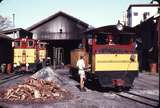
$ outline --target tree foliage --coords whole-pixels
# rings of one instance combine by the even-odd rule
[[[2,31],[8,29],[12,27],[11,24],[13,23],[8,19],[10,18],[4,17],[0,15],[0,31]]]
[[[160,5],[160,0],[152,0],[152,2],[155,1],[159,3]]]
[[[160,4],[160,0],[153,0],[156,1]]]
[[[0,4],[2,1],[4,0],[0,0]]]

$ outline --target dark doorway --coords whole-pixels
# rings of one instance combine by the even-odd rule
[[[58,48],[57,49],[61,48],[63,51],[63,63],[66,64],[70,64],[70,54],[71,50],[78,48],[78,45],[83,42],[80,40],[47,40],[49,41],[45,41],[48,43],[47,48],[47,56],[51,57],[52,61],[52,65],[53,63],[53,59],[58,59],[53,57],[54,53],[54,48]]]
[[[12,63],[13,59],[13,55],[12,42],[11,40],[7,40],[7,39],[0,38],[0,64],[6,63],[4,64]]]

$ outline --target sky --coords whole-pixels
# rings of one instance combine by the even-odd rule
[[[86,23],[95,27],[98,27],[108,25],[116,24],[120,18],[121,19],[123,17],[123,13],[127,10],[130,4],[142,4],[149,3],[152,1],[150,0],[3,0],[0,4],[0,15],[7,17],[12,21],[13,21],[13,14],[15,14],[15,27],[18,28],[24,28],[24,29],[31,26],[36,23],[60,11],[62,11],[72,16],[81,20]]]

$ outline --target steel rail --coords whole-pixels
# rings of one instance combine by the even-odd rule
[[[126,92],[124,93],[132,94],[132,95],[140,97],[146,99],[153,101],[159,102],[159,100],[151,98],[144,96],[131,92]]]
[[[23,76],[23,74],[18,74],[20,75],[15,75],[11,77],[11,75],[8,79],[0,80],[0,85],[5,83],[11,80],[16,79]]]
[[[147,99],[147,98],[142,97],[144,96],[138,96],[134,94],[132,94],[125,92],[123,92],[130,95],[130,96],[126,96],[122,94],[118,93],[114,93],[116,92],[113,93],[119,96],[133,101],[146,105],[150,106],[154,108],[159,108],[157,107],[159,102],[160,101],[158,101],[157,106],[152,104],[146,103],[148,102],[140,101],[138,98],[138,100],[134,98],[129,97],[132,96],[136,96],[144,99]],[[152,103],[153,102],[157,102],[157,100],[155,101],[154,101],[151,99],[149,99],[147,100],[151,101],[152,100]],[[122,91],[121,93],[123,93]]]
[[[0,80],[0,81],[3,80],[16,76],[22,74],[22,73],[17,74],[16,72],[15,74],[13,74],[9,76],[5,77],[1,79]]]

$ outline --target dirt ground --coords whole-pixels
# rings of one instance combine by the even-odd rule
[[[44,73],[42,73],[46,76],[42,78],[44,79],[48,77],[48,76],[52,77],[47,80],[54,80],[56,77],[56,81],[61,84],[64,88],[71,92],[72,95],[73,96],[65,100],[59,101],[37,102],[27,102],[23,103],[23,102],[18,103],[10,102],[6,102],[0,101],[0,106],[3,108],[153,108],[153,107],[146,105],[133,101],[123,98],[113,93],[103,90],[99,90],[98,86],[88,81],[86,89],[88,90],[85,92],[80,92],[79,87],[79,83],[71,77],[68,67],[63,69],[51,70],[50,68],[49,71],[54,72],[54,76],[52,73],[51,75]],[[159,99],[159,85],[158,83],[159,79],[159,75],[155,76],[144,73],[141,73],[134,83],[134,88],[130,90],[155,99]],[[31,75],[26,75],[18,79],[15,79],[11,81],[4,84],[0,85],[0,90],[2,90],[15,84],[23,82],[23,80],[29,77]],[[47,73],[48,70],[44,69]],[[40,77],[42,76],[37,76]]]

